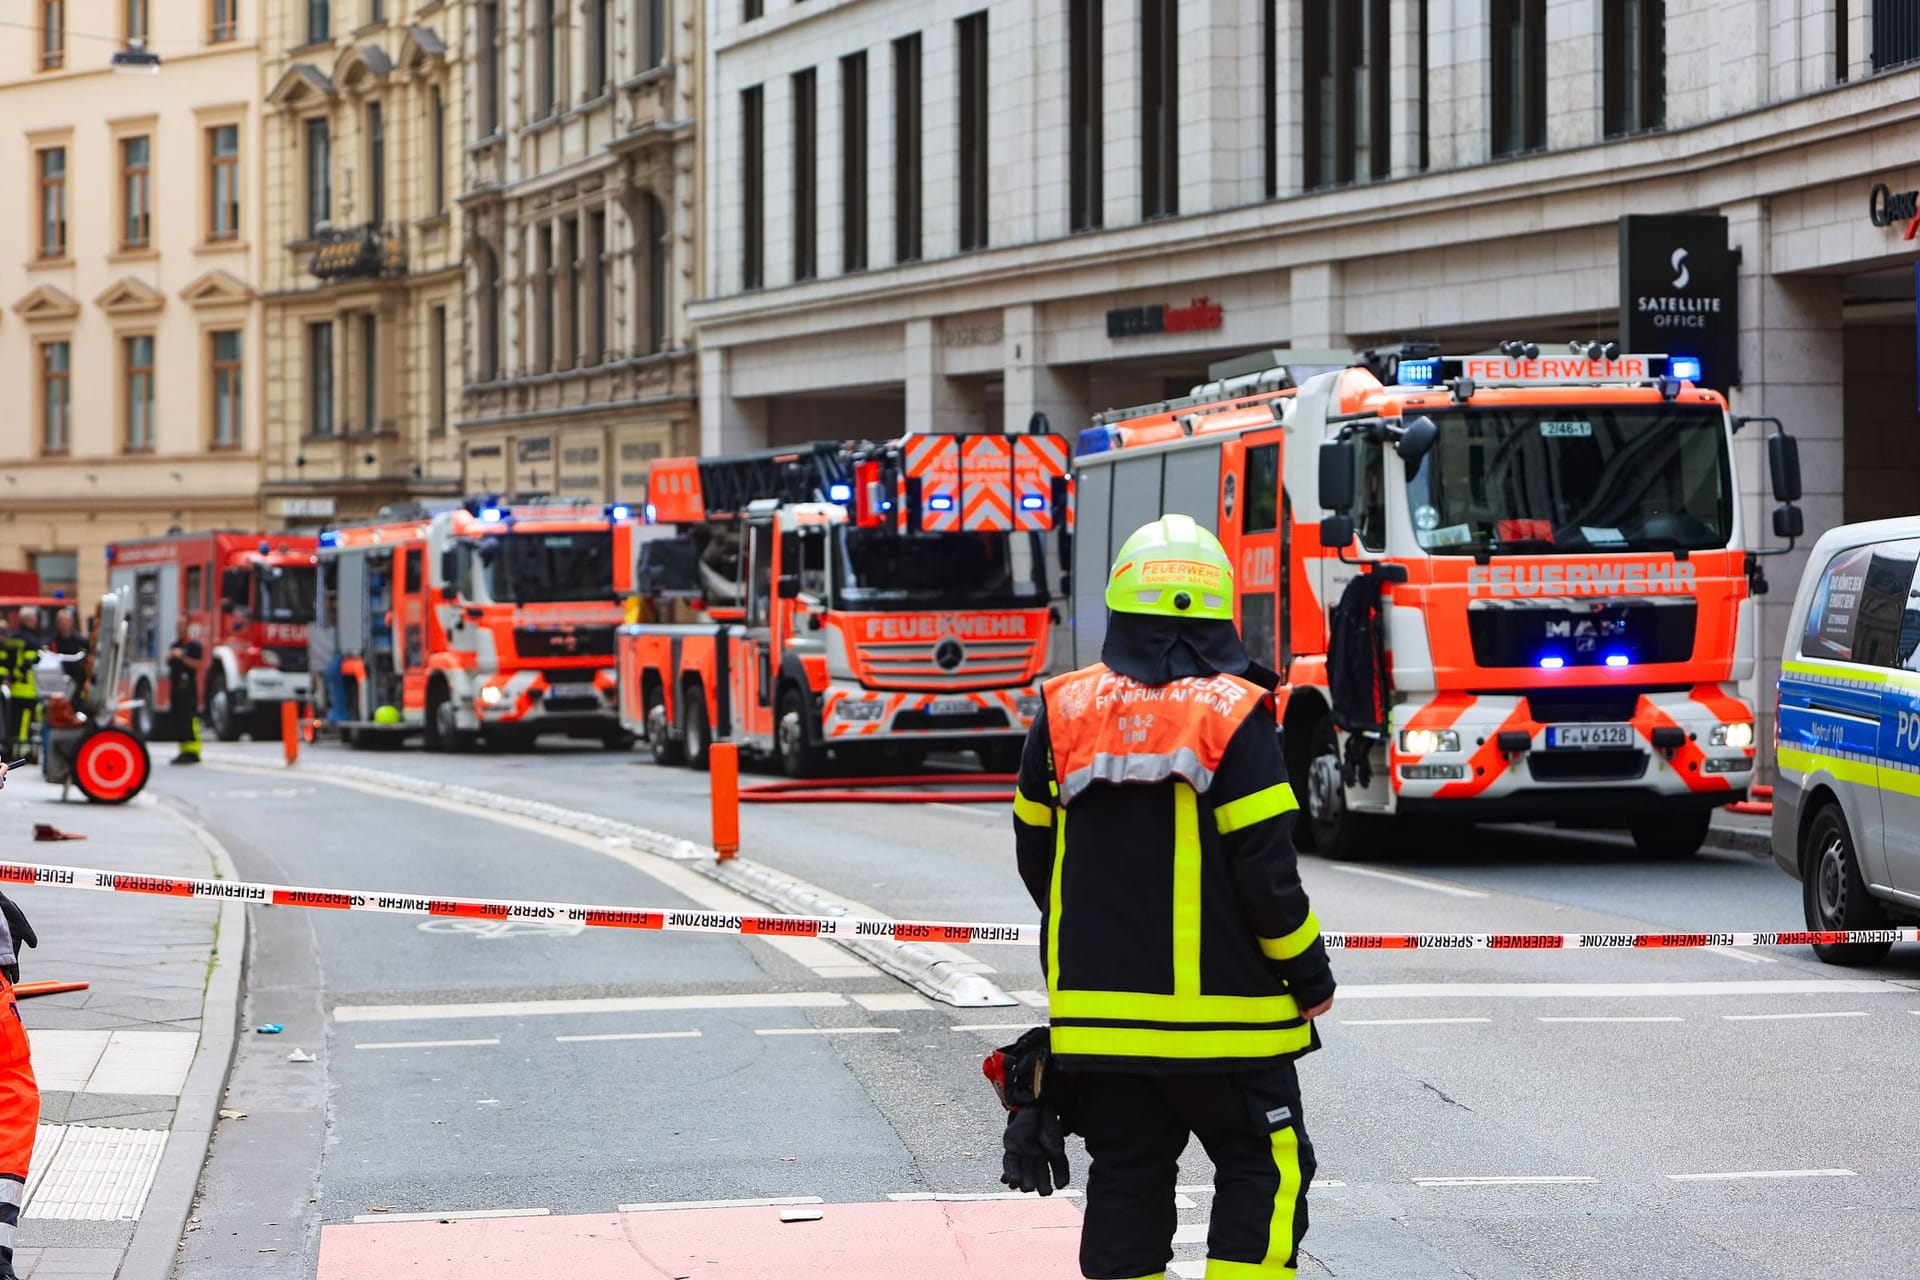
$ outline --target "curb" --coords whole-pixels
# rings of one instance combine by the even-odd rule
[[[748,898],[792,915],[851,916],[852,909],[815,889],[743,858],[721,863],[712,847],[604,816],[456,784],[442,783],[355,765],[320,763],[293,768],[401,793],[425,796],[515,815],[606,839],[624,840],[636,849],[686,866]],[[1019,1002],[988,980],[937,956],[920,944],[880,938],[824,938],[939,1002],[957,1007],[1015,1007]],[[202,756],[209,765],[285,777],[290,771],[232,753],[207,749]]]
[[[182,1235],[197,1192],[235,1047],[248,939],[248,919],[244,904],[225,900],[219,916],[219,931],[201,1017],[200,1039],[177,1105],[170,1137],[132,1239],[119,1265],[118,1280],[166,1280],[173,1272]],[[237,880],[238,874],[229,854],[215,837],[172,802],[162,797],[161,804],[194,834],[211,855],[218,877]]]
[[[1711,825],[1705,843],[1706,847],[1747,853],[1757,858],[1771,857],[1773,851],[1770,831],[1750,829],[1728,825]]]

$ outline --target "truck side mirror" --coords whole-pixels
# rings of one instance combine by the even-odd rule
[[[1431,449],[1437,440],[1438,428],[1430,417],[1421,414],[1405,425],[1395,444],[1397,454],[1411,466],[1417,465]]]
[[[801,579],[799,575],[792,575],[781,575],[777,583],[777,595],[782,600],[795,600],[801,595]]]
[[[1320,523],[1320,537],[1323,548],[1343,549],[1351,545],[1354,537],[1354,522],[1350,515],[1343,513],[1337,513],[1324,516]]]
[[[244,567],[235,567],[222,570],[221,589],[222,604],[229,608],[244,608],[250,603],[251,571]]]
[[[1768,437],[1768,456],[1773,492],[1777,501],[1787,504],[1795,503],[1802,495],[1801,480],[1796,437],[1781,431]]]
[[[457,583],[461,575],[461,560],[459,550],[456,546],[448,546],[442,550],[440,565],[440,573],[443,583],[450,586]]]
[[[1344,440],[1323,441],[1319,449],[1318,499],[1323,510],[1335,513],[1346,513],[1353,506],[1355,495],[1356,461],[1354,444]]]
[[[1792,541],[1804,535],[1804,520],[1802,511],[1790,501],[1776,507],[1772,514],[1772,525],[1775,536]]]

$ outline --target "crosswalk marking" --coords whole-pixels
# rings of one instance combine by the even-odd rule
[[[405,1005],[337,1005],[332,1012],[335,1022],[383,1022],[442,1019],[460,1019],[694,1010],[753,1009],[797,1009],[845,1007],[846,998],[834,992],[717,993],[702,995],[647,996]]]

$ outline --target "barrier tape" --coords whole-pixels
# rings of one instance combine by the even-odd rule
[[[602,928],[747,936],[893,939],[898,941],[961,944],[1023,944],[1039,942],[1039,925],[907,921],[847,916],[749,915],[700,910],[647,908],[336,889],[214,879],[185,879],[69,866],[0,862],[0,884],[232,901],[272,906],[490,920],[551,920]],[[1322,933],[1324,944],[1332,950],[1511,950],[1676,949],[1920,942],[1920,927],[1876,930],[1537,934],[1527,933]]]

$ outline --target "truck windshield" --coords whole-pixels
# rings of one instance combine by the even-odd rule
[[[313,621],[316,615],[316,569],[309,565],[263,565],[258,568],[260,615],[263,621],[289,623],[305,623]]]
[[[611,601],[614,597],[612,535],[610,531],[565,533],[512,533],[485,537],[478,546],[489,594],[494,601],[518,603],[545,602]]]
[[[1036,534],[1025,533],[979,532],[898,533],[893,530],[842,526],[837,531],[837,553],[833,558],[835,606],[852,610],[878,610],[914,606],[974,606],[1039,607],[1047,602]]]
[[[1732,527],[1732,485],[1723,415],[1715,408],[1673,405],[1537,406],[1450,410],[1430,413],[1439,428],[1438,441],[1407,483],[1415,537],[1432,554],[1555,554],[1564,552],[1694,550],[1726,546]]]

